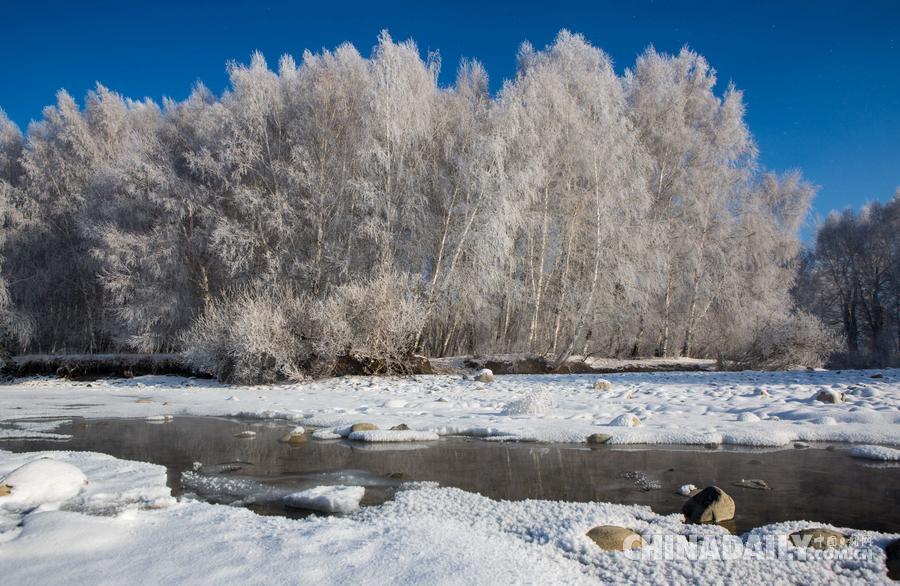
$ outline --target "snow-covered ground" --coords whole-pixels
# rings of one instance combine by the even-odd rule
[[[834,441],[900,446],[900,369],[882,371],[690,373],[634,373],[603,376],[613,384],[610,390],[594,389],[594,375],[497,375],[495,382],[483,383],[451,375],[420,376],[407,378],[346,377],[293,385],[232,387],[205,380],[153,376],[85,383],[51,379],[29,379],[0,387],[0,411],[4,420],[49,417],[151,417],[189,415],[237,415],[285,419],[319,429],[319,437],[348,436],[353,423],[370,422],[385,430],[402,422],[414,432],[356,433],[354,439],[376,441],[434,439],[435,435],[461,434],[500,439],[583,443],[594,432],[611,435],[610,443],[731,444],[778,447],[797,441]],[[52,426],[33,422],[0,429],[0,437],[54,434]],[[833,391],[843,402],[827,403],[815,399],[823,391]]]
[[[0,450],[0,480],[21,466],[47,457],[76,466],[84,476],[65,466],[32,465],[12,477],[28,481],[0,499],[0,575],[10,584],[129,583],[510,583],[762,583],[870,583],[886,581],[884,546],[897,535],[845,530],[852,544],[839,552],[794,548],[785,535],[811,524],[800,521],[764,526],[738,538],[718,526],[685,525],[679,515],[656,515],[648,507],[544,501],[499,502],[456,489],[426,484],[407,485],[390,502],[343,516],[294,519],[259,516],[245,509],[171,498],[163,467],[91,453],[57,452],[14,454]],[[682,373],[604,375],[613,384],[610,390],[594,389],[595,376],[498,376],[494,383],[479,383],[454,376],[402,378],[345,378],[298,385],[263,387],[227,387],[213,382],[171,377],[157,377],[77,383],[48,379],[32,379],[0,387],[1,437],[59,438],[49,417],[141,417],[164,421],[167,415],[242,415],[288,419],[318,429],[319,437],[347,436],[362,441],[434,440],[437,434],[465,433],[500,440],[584,441],[590,433],[608,433],[615,443],[655,442],[781,445],[797,440],[847,441],[886,445],[900,445],[900,371],[886,370],[873,379],[874,372]],[[621,525],[639,532],[649,544],[637,553],[603,552],[584,534],[595,525]],[[296,496],[308,500],[357,502],[359,487]],[[813,399],[822,389],[843,393],[844,401],[833,405]],[[896,451],[865,445],[858,452],[867,457],[894,456]],[[350,425],[362,422],[378,424],[380,431],[351,431]],[[392,432],[387,428],[403,423],[412,429]]]
[[[597,503],[567,503],[548,501],[499,502],[459,490],[426,484],[407,485],[391,502],[342,517],[313,517],[301,520],[259,516],[246,509],[169,498],[164,467],[124,461],[100,454],[71,452],[14,454],[0,450],[0,477],[44,456],[79,467],[88,479],[78,494],[61,501],[32,502],[33,510],[5,506],[7,497],[0,496],[0,573],[8,584],[192,584],[196,583],[289,584],[402,584],[597,583],[749,583],[886,583],[884,545],[896,535],[847,530],[852,545],[839,553],[795,547],[787,543],[786,534],[809,525],[801,521],[761,527],[740,538],[730,537],[722,527],[685,525],[679,515],[657,516],[649,508]],[[592,526],[609,524],[626,526],[642,534],[649,544],[641,553],[601,552],[585,535]]]

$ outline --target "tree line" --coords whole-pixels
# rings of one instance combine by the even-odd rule
[[[400,368],[412,352],[436,356],[476,353],[531,352],[563,360],[572,355],[713,357],[764,367],[819,362],[833,344],[819,320],[793,303],[800,230],[814,190],[797,172],[778,174],[761,170],[740,91],[731,85],[719,91],[715,72],[703,57],[687,48],[672,56],[649,49],[620,77],[607,54],[566,30],[542,51],[524,43],[518,54],[516,73],[492,96],[484,68],[477,62],[462,62],[453,86],[439,85],[440,58],[382,33],[368,58],[348,44],[320,53],[305,52],[299,65],[286,55],[272,71],[259,53],[247,64],[229,63],[230,88],[218,97],[199,84],[185,101],[131,101],[98,84],[81,106],[63,90],[24,135],[0,113],[0,207],[3,213],[3,322],[8,346],[15,352],[182,351],[197,367],[231,380],[269,380],[328,367],[340,354],[363,353],[388,370]]]
[[[832,359],[833,364],[844,366],[883,366],[896,365],[900,359],[900,188],[886,204],[877,202],[866,205],[858,212],[848,209],[841,213],[833,212],[818,228],[813,248],[803,253],[795,295],[800,306],[820,317],[827,326],[840,334],[843,343]]]

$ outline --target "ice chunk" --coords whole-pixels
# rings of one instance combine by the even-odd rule
[[[287,495],[282,500],[287,506],[331,513],[350,513],[359,509],[359,504],[365,493],[365,488],[361,486],[320,486]]]

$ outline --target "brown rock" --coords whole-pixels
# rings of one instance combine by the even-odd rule
[[[809,547],[820,550],[829,549],[835,549],[843,547],[848,544],[848,539],[844,534],[830,529],[822,528],[810,528],[792,533],[789,537],[790,541],[797,547]]]
[[[406,424],[402,423],[401,423],[390,428],[391,431],[403,431],[410,430],[410,429]]]
[[[839,403],[843,402],[844,397],[843,393],[840,393],[836,391],[825,389],[827,390],[821,390],[815,397],[816,400],[821,402],[828,403]]]
[[[610,434],[600,433],[595,433],[588,436],[586,440],[588,444],[595,445],[606,444],[611,438]]]
[[[735,504],[732,498],[720,488],[715,486],[709,486],[690,498],[683,506],[682,513],[690,523],[717,523],[733,519],[735,514]]]
[[[645,543],[640,534],[630,529],[619,526],[606,525],[594,527],[586,534],[597,546],[604,550],[611,551],[625,551],[625,549],[637,549],[643,547]]]
[[[363,422],[359,423],[351,425],[351,432],[368,431],[374,431],[379,429],[377,425],[375,425],[370,423]]]
[[[0,497],[9,495],[10,493],[10,488],[8,485],[4,484],[0,484]]]

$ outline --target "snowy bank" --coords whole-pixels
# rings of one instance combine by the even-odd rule
[[[36,428],[33,419],[53,417],[133,417],[164,421],[166,416],[232,416],[279,419],[315,429],[313,439],[348,438],[352,425],[367,421],[385,432],[361,432],[353,438],[363,441],[419,441],[447,435],[477,436],[502,441],[583,442],[592,434],[609,434],[609,444],[723,444],[774,447],[813,441],[900,446],[900,369],[874,371],[716,372],[640,373],[603,375],[612,384],[607,391],[595,389],[595,375],[498,375],[493,383],[482,383],[452,375],[401,377],[342,377],[299,384],[266,386],[225,386],[214,381],[175,377],[152,376],[96,381],[89,383],[35,378],[0,386],[0,413],[17,418],[0,422],[0,438],[53,433],[53,426],[46,421]],[[814,399],[824,390],[843,395],[842,402],[827,403]],[[402,424],[417,432],[387,431]]]
[[[90,481],[83,493],[56,510],[37,510],[0,523],[0,565],[7,584],[136,583],[395,583],[399,584],[452,583],[656,584],[677,581],[685,583],[886,583],[884,546],[894,535],[842,529],[852,543],[840,555],[791,546],[785,535],[811,525],[801,521],[759,527],[741,538],[731,538],[722,527],[685,525],[679,515],[656,515],[648,507],[544,501],[494,501],[476,494],[427,484],[406,485],[391,502],[342,517],[312,517],[300,520],[257,515],[245,509],[169,498],[163,468],[89,453],[11,454],[0,450],[0,474],[44,456],[79,467]],[[585,534],[598,524],[629,527],[649,543],[638,555],[601,551]],[[734,556],[735,546],[751,551],[751,546],[768,543],[777,546],[761,555]],[[668,559],[655,559],[666,543],[680,553]],[[728,550],[731,558],[704,557]],[[703,536],[703,541],[689,541],[688,536]]]

